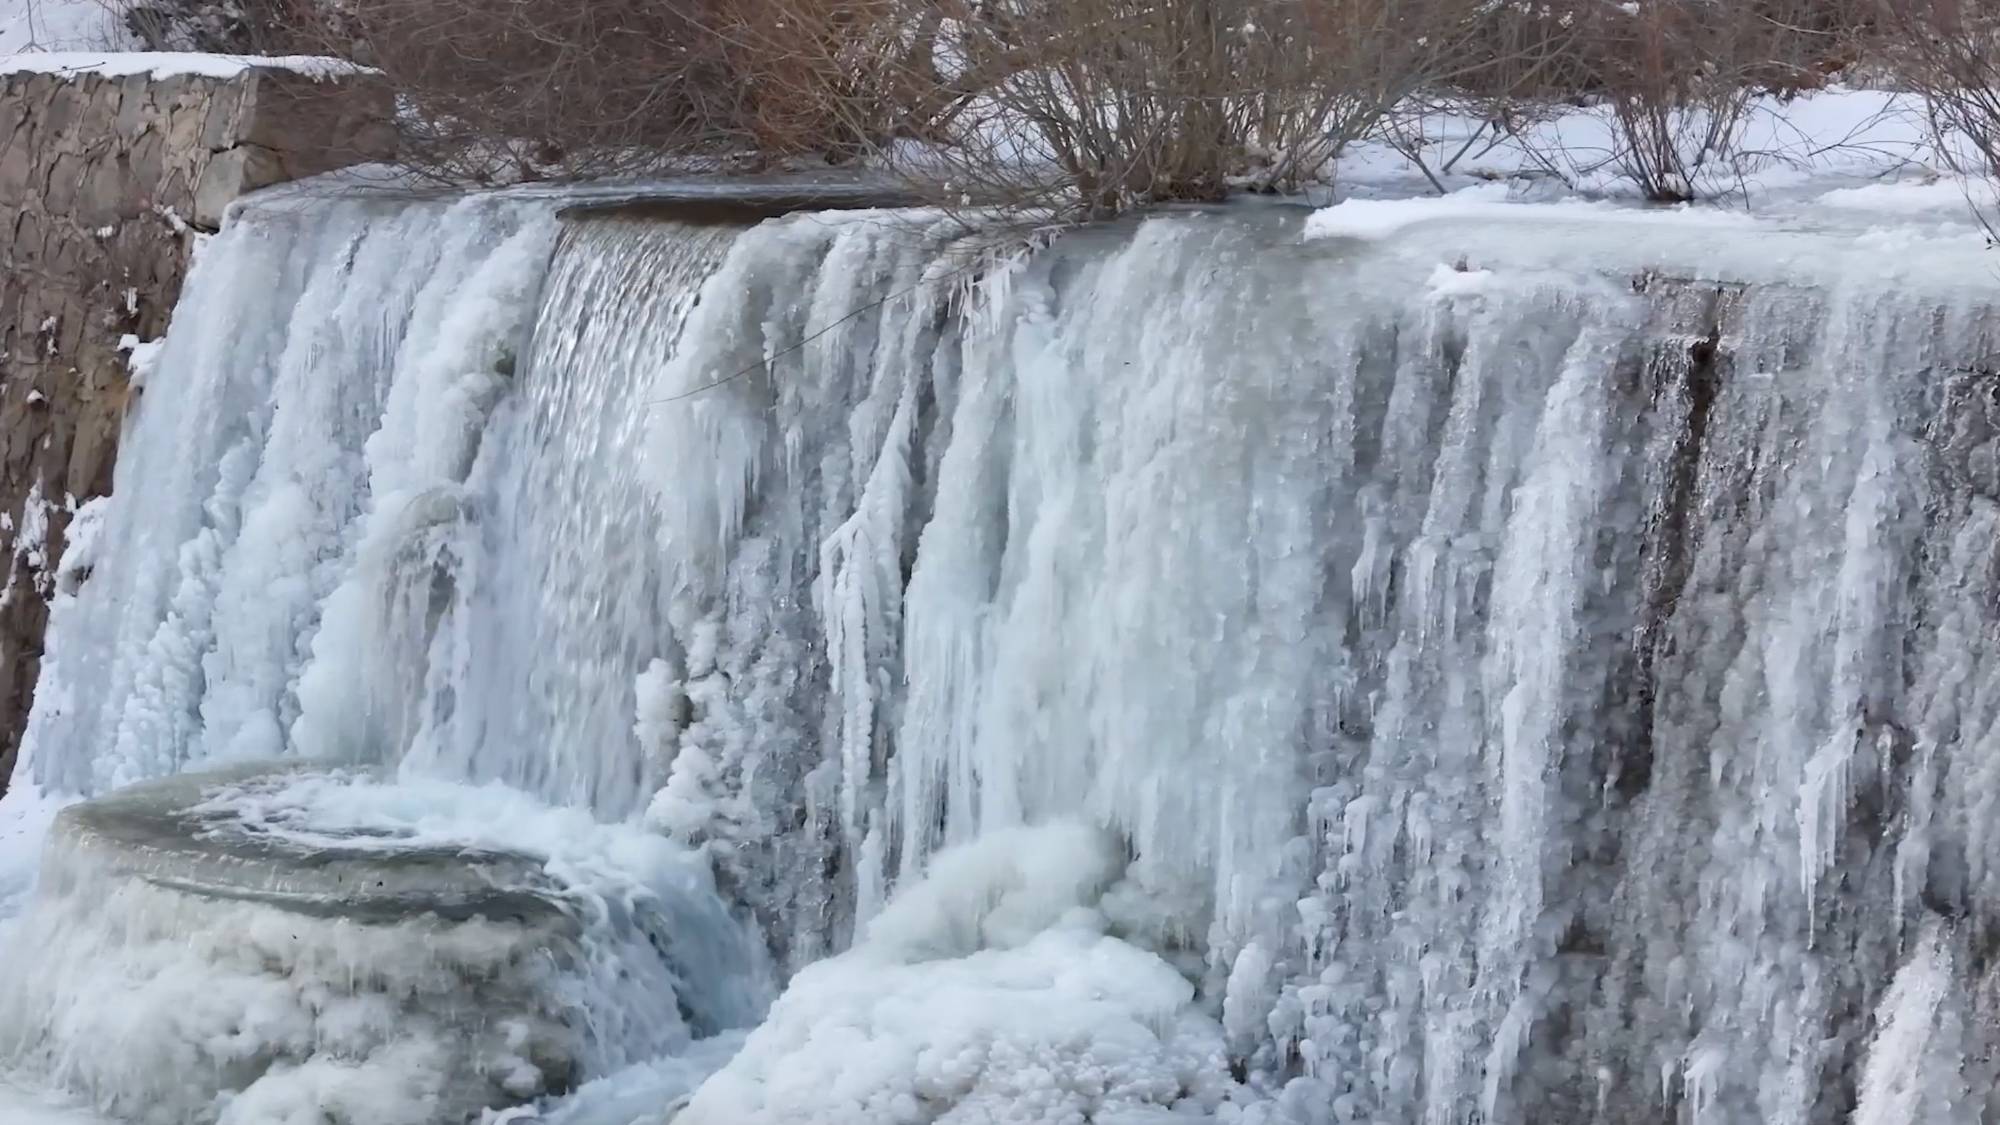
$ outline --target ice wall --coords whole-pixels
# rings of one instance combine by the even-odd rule
[[[1995,715],[1983,665],[1994,614],[1992,307],[1961,249],[1902,246],[1913,266],[1883,281],[1878,250],[1834,239],[1640,216],[1613,238],[1552,210],[1546,228],[1434,229],[1381,245],[1341,240],[1300,248],[1295,227],[1275,216],[1173,216],[1066,240],[959,295],[945,279],[914,289],[906,242],[863,222],[796,222],[745,237],[710,290],[749,297],[701,307],[665,385],[680,394],[752,369],[657,414],[672,559],[729,560],[691,591],[706,612],[691,659],[694,737],[654,809],[675,827],[712,808],[727,832],[778,744],[820,746],[805,796],[842,866],[818,898],[863,919],[937,847],[1024,822],[1080,816],[1126,833],[1154,949],[1188,954],[1250,1073],[1296,1076],[1295,1096],[1333,1120],[1652,1120],[1673,1106],[1695,1121],[1832,1121],[1877,1097],[1870,1043],[1927,1042],[1926,1075],[1988,1090],[1980,1055],[1947,1037],[1990,1018],[1980,897],[1991,783],[1977,780]],[[775,740],[760,680],[776,644],[824,654],[824,700]],[[1890,980],[1939,973],[1941,943],[1963,946],[1948,1003],[1899,1002],[1871,1021]],[[799,960],[818,950],[820,916],[790,919]],[[1981,1112],[1969,1094],[1939,1096],[1937,1121]],[[797,263],[775,271],[762,258],[785,238]],[[807,277],[766,297],[752,278]]]
[[[203,256],[127,449],[82,588],[60,604],[25,767],[44,789],[78,793],[213,762],[290,752],[394,766],[405,778],[499,783],[700,846],[791,971],[842,950],[939,851],[1029,824],[1078,821],[1114,833],[1122,870],[1088,905],[1096,932],[1178,968],[1224,1041],[1229,1107],[1277,1097],[1294,1121],[1975,1121],[1985,1112],[2000,986],[1991,972],[1996,628],[2000,416],[1989,264],[1955,234],[1884,240],[1665,215],[1542,212],[1308,242],[1291,211],[1180,212],[1022,247],[916,213],[800,214],[747,229],[598,216],[556,220],[532,200],[253,209]]]

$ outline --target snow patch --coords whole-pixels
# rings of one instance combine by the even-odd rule
[[[232,78],[252,70],[282,70],[323,81],[373,71],[344,60],[315,56],[244,56],[181,52],[32,52],[0,59],[0,75],[26,74],[91,75],[101,77],[125,77],[143,75],[158,78],[186,76]]]
[[[1860,211],[1899,217],[1923,217],[1933,215],[1962,217],[1969,208],[1986,209],[1996,205],[1996,185],[1987,181],[1970,181],[1959,178],[1929,177],[1913,181],[1891,181],[1831,190],[1819,197],[1820,206],[1843,211]]]
[[[115,5],[99,0],[0,0],[0,60],[20,52],[120,47],[131,38],[119,21]]]
[[[43,493],[40,481],[35,481],[24,499],[17,530],[12,543],[12,554],[16,564],[25,564],[30,571],[38,574],[47,568],[47,541],[49,526],[49,514],[53,506]]]
[[[1440,263],[1433,272],[1426,285],[1429,292],[1442,296],[1467,296],[1481,294],[1489,291],[1499,283],[1498,276],[1491,270],[1470,268],[1463,265],[1451,266]]]
[[[98,557],[98,543],[111,497],[99,496],[73,507],[71,521],[66,529],[64,549],[57,568],[56,587],[59,595],[72,595],[96,564]]]
[[[118,350],[128,354],[129,386],[135,390],[144,388],[157,368],[166,342],[164,337],[149,341],[142,341],[134,334],[124,334],[119,341]]]
[[[1350,199],[1316,211],[1307,220],[1304,231],[1305,240],[1345,238],[1376,242],[1392,238],[1419,224],[1444,221],[1526,223],[1575,222],[1659,225],[1693,224],[1706,227],[1753,222],[1748,215],[1694,205],[1653,208],[1622,206],[1606,201],[1567,200],[1552,202],[1524,202],[1512,200],[1507,186],[1495,184],[1471,188],[1444,196],[1397,199]]]

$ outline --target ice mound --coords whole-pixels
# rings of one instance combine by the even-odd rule
[[[1192,985],[1161,957],[1112,934],[1099,902],[1121,873],[1124,860],[1116,840],[1089,828],[1060,825],[995,833],[936,857],[927,876],[892,900],[851,951],[801,970],[735,1059],[701,1086],[674,1125],[915,1125],[919,1123],[1068,1123],[1159,1120],[1173,1110],[1207,1116],[1232,1090],[1220,1027],[1195,1007]]]
[[[152,782],[63,810],[50,835],[37,895],[7,941],[10,957],[0,968],[0,1062],[77,1093],[117,1118],[147,1125],[429,1125],[475,1117],[482,1108],[522,1104],[643,1060],[685,1053],[699,1038],[756,1019],[767,978],[757,947],[729,916],[700,861],[664,839],[540,805],[513,791],[264,766]]]

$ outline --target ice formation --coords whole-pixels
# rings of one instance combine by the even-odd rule
[[[737,1056],[700,1088],[675,1125],[1018,1122],[1027,1124],[1130,1120],[1151,1109],[1215,1110],[1233,1086],[1218,1028],[1194,1004],[1194,987],[1170,963],[1111,934],[1098,902],[1125,865],[1117,840],[1071,824],[999,831],[938,855],[932,868],[871,921],[851,950],[804,968]]]
[[[60,803],[132,782],[272,756],[308,757],[383,780],[225,801],[242,823],[299,837],[482,840],[601,905],[681,871],[691,914],[671,930],[724,965],[770,960],[789,985],[764,1023],[753,969],[708,974],[745,986],[675,1037],[605,1029],[572,1094],[532,1110],[563,1125],[1041,1121],[1793,1123],[1979,1120],[1994,1114],[1995,733],[2000,714],[2000,417],[1990,259],[1966,227],[1864,227],[1566,208],[1355,211],[1314,220],[1278,207],[1175,212],[1017,247],[915,211],[793,215],[753,226],[555,211],[548,197],[251,204],[204,250],[146,388],[82,567],[66,569],[20,777],[0,816],[0,840],[32,839]],[[118,1109],[185,1095],[165,1054],[91,1060],[42,1027],[7,1046],[10,1066]],[[106,954],[73,988],[129,972],[108,922],[64,906],[58,860],[17,935]],[[361,1057],[420,1076],[429,1062],[315,1038],[257,1110],[327,1096]],[[298,1034],[298,1000],[279,998],[272,1024],[229,1025],[253,1054]],[[232,974],[230,953],[175,937],[178,972]],[[199,1121],[252,1096],[224,1073]],[[203,934],[255,903],[220,905],[175,933]],[[574,1018],[616,1021],[620,1005],[586,997]],[[352,1119],[393,1122],[404,1107],[355,1103]],[[18,902],[20,861],[6,859],[0,902]],[[609,904],[578,932],[617,934]],[[209,1031],[178,1048],[222,1059]]]

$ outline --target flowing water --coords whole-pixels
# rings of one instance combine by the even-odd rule
[[[1083,1120],[985,1082],[1004,1069],[995,1032],[961,1089],[910,1063],[921,1096],[784,1087],[829,1047],[785,1035],[836,1008],[901,1050],[884,1006],[911,967],[1024,952],[1140,959],[1105,979],[1144,980],[1166,1085],[1075,1096],[1234,1121],[1964,1123],[1992,1118],[2000,1031],[2000,813],[2000,348],[1989,264],[1956,239],[1868,240],[1663,218],[1431,225],[1378,240],[1306,240],[1288,210],[1185,211],[1018,249],[917,212],[804,213],[755,225],[592,215],[561,218],[531,199],[253,206],[204,251],[127,435],[102,527],[65,572],[13,807],[199,768],[292,755],[382,771],[408,789],[508,793],[712,860],[716,883],[681,921],[731,975],[807,973],[684,1118],[698,1122],[845,1120],[1006,1120]],[[1105,869],[1055,897],[1093,917],[1085,946],[1054,909],[1015,936],[909,938],[932,859],[1016,889],[1069,878],[1043,848]],[[766,985],[750,978],[708,1007],[754,1023]],[[586,1061],[587,1080],[636,1061],[638,1047]],[[963,858],[983,845],[1013,857],[1000,876]],[[1065,1098],[1090,1083],[1044,1058]],[[1092,1052],[1088,1022],[1058,1060]]]

